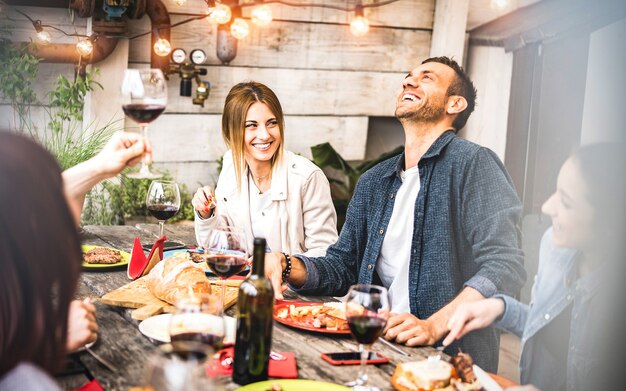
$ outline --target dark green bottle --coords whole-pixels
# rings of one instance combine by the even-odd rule
[[[234,354],[233,381],[241,385],[247,384],[268,379],[269,356],[271,351],[273,320],[274,292],[271,284],[264,274],[264,262],[266,243],[265,238],[255,238],[253,259],[252,274],[240,285],[237,305],[237,328]]]

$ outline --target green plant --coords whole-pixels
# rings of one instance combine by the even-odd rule
[[[84,100],[87,93],[94,90],[95,86],[103,88],[101,84],[94,80],[94,76],[99,74],[99,70],[95,68],[90,72],[86,72],[84,78],[76,77],[72,82],[63,75],[58,76],[55,84],[55,88],[48,94],[50,111],[50,120],[48,126],[52,132],[59,133],[64,131],[66,125],[70,125],[75,121],[83,121],[83,116]]]
[[[372,160],[365,161],[353,168],[329,143],[323,143],[311,147],[313,162],[319,167],[323,169],[330,183],[333,201],[338,217],[337,225],[339,230],[343,225],[348,205],[360,176],[365,172],[377,164],[383,161],[404,152],[404,146],[400,146],[391,151],[387,152]]]
[[[32,104],[36,103],[37,98],[33,88],[33,84],[37,77],[38,71],[39,59],[28,53],[26,49],[27,45],[15,46],[8,38],[6,32],[2,31],[0,34],[0,93],[4,99],[8,100],[14,112],[14,121],[16,130],[22,131],[27,127],[30,116],[30,109]]]

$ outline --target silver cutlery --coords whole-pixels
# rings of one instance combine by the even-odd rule
[[[85,350],[97,361],[112,372],[116,372],[117,371],[116,367],[107,360],[106,360],[97,354],[89,347],[85,346]]]
[[[400,349],[396,346],[390,342],[384,339],[383,337],[379,337],[378,340],[380,342],[387,346],[398,353],[402,354],[402,355],[410,357],[412,355],[411,354]]]

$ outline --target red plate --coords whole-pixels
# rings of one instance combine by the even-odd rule
[[[278,322],[287,326],[299,329],[321,333],[328,334],[332,334],[349,335],[351,330],[329,330],[325,328],[317,328],[305,323],[295,321],[290,318],[278,318],[278,312],[282,309],[287,307],[287,311],[291,305],[296,307],[311,306],[324,305],[320,302],[296,302],[282,301],[276,303],[274,307],[274,319]]]

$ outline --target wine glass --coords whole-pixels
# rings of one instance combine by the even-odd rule
[[[381,335],[386,325],[389,315],[390,307],[387,289],[383,287],[375,285],[358,284],[351,287],[345,299],[346,315],[352,335],[359,344],[359,350],[361,357],[361,361],[357,378],[346,385],[362,391],[373,390],[379,390],[375,387],[367,387],[366,361],[369,355],[369,348]],[[364,345],[367,345],[368,349],[364,349]]]
[[[177,183],[172,181],[156,180],[157,181],[152,181],[148,190],[146,200],[146,205],[149,212],[153,216],[158,220],[160,228],[159,238],[163,238],[164,226],[164,222],[177,214],[180,208],[180,192]]]
[[[226,279],[239,273],[245,269],[248,265],[248,255],[246,243],[246,238],[243,230],[230,226],[219,226],[214,228],[210,228],[206,239],[203,245],[204,249],[204,257],[210,270],[221,279],[222,296],[221,294],[222,308],[224,307],[226,292]]]
[[[181,341],[176,344],[164,344],[157,347],[147,360],[144,372],[143,386],[153,391],[180,391],[215,390],[214,381],[207,375],[207,363],[214,353],[213,349],[208,345],[194,341]]]
[[[194,341],[209,345],[216,351],[223,347],[224,338],[226,334],[224,317],[223,316],[223,308],[218,297],[210,294],[197,294],[193,294],[182,298],[177,301],[174,312],[170,321],[169,330],[172,345],[176,346],[179,342]]]
[[[142,131],[143,136],[147,139],[147,132],[148,124],[157,118],[165,109],[167,101],[167,88],[165,79],[160,69],[126,69],[124,75],[124,77],[121,89],[122,93],[123,110],[125,114],[139,125]],[[151,172],[145,158],[143,158],[139,172],[126,175],[133,178],[158,178],[162,175]]]

